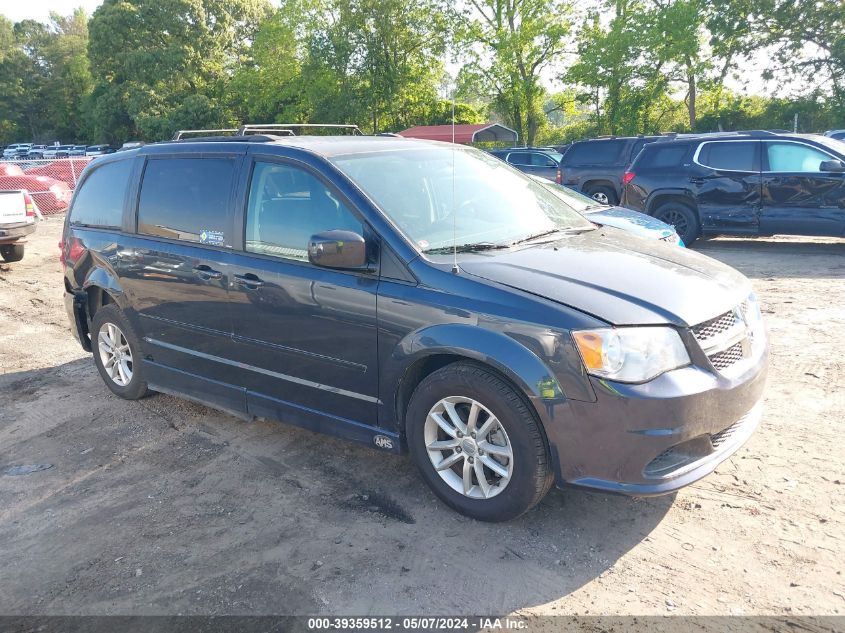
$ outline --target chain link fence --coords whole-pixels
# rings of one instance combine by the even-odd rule
[[[27,159],[0,159],[0,190],[26,190],[32,197],[40,212],[45,215],[50,215],[64,213],[68,206],[82,170],[95,157],[72,157],[68,158],[31,160]]]

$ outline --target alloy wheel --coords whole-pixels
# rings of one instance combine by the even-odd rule
[[[133,372],[133,359],[131,349],[123,332],[114,323],[105,323],[100,330],[98,337],[98,346],[101,362],[106,372],[115,384],[124,387],[131,383]]]
[[[688,222],[686,217],[681,211],[674,209],[666,209],[659,215],[658,219],[674,227],[676,232],[681,236],[685,236],[688,229]]]
[[[467,497],[475,499],[488,499],[501,493],[509,483],[513,470],[513,449],[504,428],[494,414],[481,403],[469,397],[449,396],[438,401],[430,410],[424,426],[424,439],[428,456],[438,474],[451,488]]]

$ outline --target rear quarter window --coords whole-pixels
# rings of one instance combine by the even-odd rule
[[[621,154],[625,141],[621,140],[610,140],[606,141],[593,141],[576,143],[572,145],[565,155],[563,162],[567,165],[608,165],[620,162]]]
[[[688,152],[688,146],[684,145],[677,146],[654,146],[645,148],[637,159],[636,164],[637,168],[658,169],[676,167],[682,165]]]
[[[698,152],[697,162],[703,166],[718,170],[739,171],[756,171],[758,162],[757,156],[760,143],[755,141],[718,141],[703,143]]]
[[[230,199],[236,163],[231,158],[182,158],[166,159],[150,158],[145,167],[138,208],[138,233],[154,236],[219,246],[231,246],[231,234]]]
[[[75,195],[70,213],[70,225],[76,225],[109,228],[121,228],[126,192],[131,174],[133,161],[128,159],[107,163],[99,166],[86,176]]]

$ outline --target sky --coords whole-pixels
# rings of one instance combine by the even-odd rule
[[[101,4],[102,0],[0,0],[0,12],[14,22],[24,19],[33,19],[43,22],[47,21],[51,11],[64,15],[69,15],[76,8],[82,6],[90,14]],[[729,78],[726,82],[728,87],[741,93],[766,95],[770,93],[769,87],[761,78],[762,67],[765,63],[764,56],[758,54],[758,59],[747,61],[744,69],[748,84],[744,85]],[[455,72],[453,65],[447,64],[448,70],[451,75]],[[551,83],[547,78],[546,83]]]
[[[25,19],[33,19],[43,22],[48,20],[50,12],[56,12],[62,15],[69,15],[78,7],[82,6],[90,14],[101,4],[102,0],[0,0],[0,12],[12,21],[16,22]]]

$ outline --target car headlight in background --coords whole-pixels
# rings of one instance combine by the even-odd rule
[[[686,349],[677,331],[669,327],[624,327],[574,331],[572,335],[588,373],[595,376],[621,382],[644,382],[668,371],[690,364],[690,359]]]

